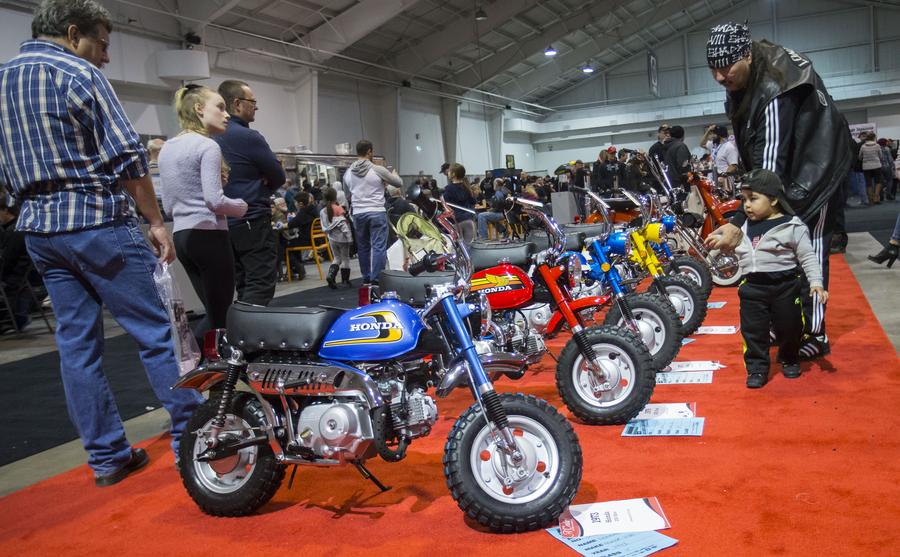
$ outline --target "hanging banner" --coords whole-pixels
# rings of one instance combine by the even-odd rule
[[[874,123],[862,123],[858,124],[850,124],[849,127],[851,134],[854,138],[858,138],[859,134],[862,132],[868,132],[877,134],[877,125]]]
[[[654,52],[647,50],[647,64],[648,72],[649,92],[655,97],[659,98],[658,64],[658,60]]]

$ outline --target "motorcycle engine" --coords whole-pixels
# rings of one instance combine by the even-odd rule
[[[513,350],[526,355],[529,363],[536,363],[546,351],[546,347],[542,334],[545,330],[552,314],[549,304],[534,304],[519,311],[509,312],[512,319],[508,324],[507,331]]]
[[[391,400],[390,411],[394,431],[404,432],[411,438],[416,438],[428,435],[437,418],[437,407],[433,398],[425,394],[424,390],[420,388],[415,388],[410,392],[403,392],[395,394]]]
[[[301,446],[312,450],[316,455],[327,458],[336,458],[341,457],[348,460],[361,458],[373,441],[372,423],[367,408],[362,404],[333,402],[308,405],[303,409],[297,421],[297,443]]]

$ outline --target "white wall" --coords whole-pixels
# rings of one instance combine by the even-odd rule
[[[350,143],[352,149],[360,139],[367,139],[373,142],[377,154],[385,156],[390,164],[396,164],[397,158],[396,133],[388,128],[396,127],[396,97],[393,89],[340,77],[323,75],[319,77],[318,92],[318,132],[317,152],[333,153],[336,144]]]
[[[457,145],[458,161],[466,167],[468,174],[474,175],[483,173],[485,170],[494,168],[491,158],[489,121],[483,113],[466,110],[460,111],[457,139]]]
[[[404,175],[414,175],[420,172],[431,175],[437,176],[440,168],[444,161],[444,150],[441,129],[441,105],[440,98],[410,91],[402,90],[399,93],[399,124],[398,128],[399,140],[399,172]]]

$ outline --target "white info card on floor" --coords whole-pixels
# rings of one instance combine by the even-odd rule
[[[702,326],[696,329],[696,334],[707,335],[718,335],[735,334],[738,330],[738,326]]]
[[[663,529],[668,529],[670,525],[656,497],[644,498],[579,505],[571,505],[559,518],[561,536],[568,538],[630,532],[639,532]]]
[[[675,361],[661,371],[668,372],[704,371],[713,371],[727,367],[716,361]]]
[[[684,403],[651,403],[646,405],[632,420],[666,419],[691,418],[696,417],[696,402]]]

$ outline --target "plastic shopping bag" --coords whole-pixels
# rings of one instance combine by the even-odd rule
[[[201,356],[196,340],[189,326],[184,306],[184,302],[177,284],[171,273],[167,263],[158,263],[154,273],[154,277],[159,294],[168,312],[172,329],[175,355],[180,367],[180,375],[183,375],[196,368]]]

